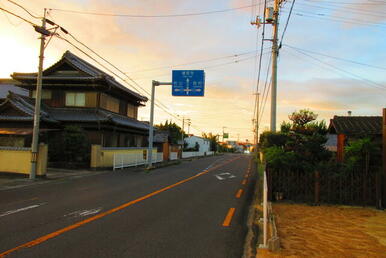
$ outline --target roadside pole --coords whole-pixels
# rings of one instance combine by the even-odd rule
[[[264,171],[263,194],[263,248],[267,248],[267,243],[268,233],[267,229],[268,219],[268,196],[267,192],[268,192],[267,180],[266,171]]]
[[[39,138],[40,116],[41,98],[42,84],[42,80],[43,62],[44,58],[45,40],[45,35],[41,32],[40,43],[40,47],[39,60],[36,91],[35,102],[34,116],[33,125],[33,135],[31,149],[32,154],[31,155],[31,169],[29,177],[32,180],[36,178],[36,171],[38,156],[38,144]],[[44,9],[44,15],[42,21],[42,29],[46,31],[46,9]]]
[[[276,130],[276,124],[277,102],[277,68],[278,46],[278,42],[279,10],[279,4],[280,4],[279,0],[274,0],[274,8],[273,29],[272,50],[272,77],[271,98],[271,113],[270,130],[273,132],[277,131]]]
[[[386,108],[383,108],[383,123],[382,127],[383,139],[383,177],[383,188],[382,186],[383,192],[383,208],[386,208]]]
[[[147,154],[147,168],[150,169],[152,168],[152,158],[154,131],[153,125],[154,121],[154,113],[155,91],[155,86],[166,85],[172,85],[172,96],[177,96],[198,97],[204,96],[205,76],[204,70],[172,70],[172,82],[161,82],[153,80],[152,83],[151,100],[149,132],[149,138]],[[183,143],[182,141],[181,158],[182,157]],[[184,135],[182,131],[182,140]],[[183,128],[184,126],[184,118],[183,120]]]
[[[154,110],[155,92],[155,88],[156,86],[165,85],[172,85],[172,83],[170,82],[160,82],[153,80],[152,83],[151,99],[150,118],[149,131],[149,135],[148,150],[147,157],[148,169],[152,168],[152,158],[154,131],[153,125],[154,121]]]
[[[184,131],[185,119],[183,116],[182,123],[181,138],[181,159],[182,159],[184,144]]]
[[[259,132],[259,107],[260,103],[259,96],[260,98],[260,93],[257,93],[257,101],[256,114],[255,123],[256,121],[255,130],[255,154],[257,158],[259,153],[258,148]]]

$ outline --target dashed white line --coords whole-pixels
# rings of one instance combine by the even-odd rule
[[[98,208],[87,210],[81,210],[75,211],[65,215],[63,216],[66,217],[70,216],[77,217],[82,217],[92,215],[98,213],[102,210],[102,207],[98,207]]]
[[[4,212],[0,214],[0,217],[2,217],[13,214],[24,211],[31,209],[33,209],[45,204],[47,203],[41,203],[39,204],[31,205],[29,206],[17,209]]]

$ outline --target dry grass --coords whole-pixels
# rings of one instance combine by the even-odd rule
[[[386,212],[369,208],[340,206],[311,206],[295,204],[282,204],[273,204],[273,210],[276,215],[278,230],[282,248],[279,252],[275,253],[259,250],[258,257],[386,257]]]

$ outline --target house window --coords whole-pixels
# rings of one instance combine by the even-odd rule
[[[129,104],[127,106],[127,116],[131,118],[135,118],[136,120],[137,116],[137,107],[133,105]]]
[[[51,99],[52,94],[51,90],[42,90],[41,97],[41,99]],[[32,93],[32,98],[36,98],[36,90],[33,90]]]
[[[71,92],[67,92],[66,95],[66,106],[71,106],[84,107],[85,105],[85,93],[79,93]]]
[[[101,94],[100,101],[100,107],[113,112],[118,113],[119,113],[119,100],[115,98],[105,94]]]

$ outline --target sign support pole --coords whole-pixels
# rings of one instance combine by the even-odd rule
[[[147,168],[150,169],[152,168],[152,157],[154,133],[153,122],[154,124],[154,110],[155,92],[155,88],[156,86],[165,85],[172,85],[172,83],[170,82],[160,82],[153,80],[152,82],[151,101],[150,115],[149,134],[149,138],[147,156]]]

